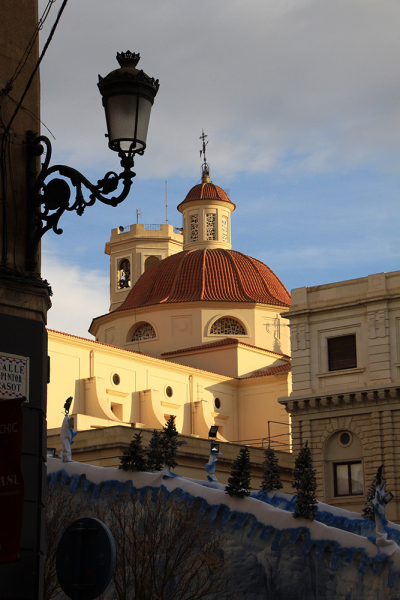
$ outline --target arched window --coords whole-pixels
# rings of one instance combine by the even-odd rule
[[[130,274],[130,261],[125,258],[120,261],[118,268],[118,288],[120,289],[129,288],[131,283]]]
[[[145,271],[146,271],[155,264],[161,261],[160,260],[158,257],[154,256],[149,256],[145,261]]]
[[[136,328],[134,329],[132,337],[132,341],[139,341],[151,339],[156,337],[156,333],[154,329],[150,323],[143,322],[138,324]]]
[[[210,335],[246,335],[245,329],[241,323],[237,320],[233,318],[229,317],[221,317],[212,324],[210,331]]]

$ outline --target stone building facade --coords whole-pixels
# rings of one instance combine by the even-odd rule
[[[387,507],[388,518],[395,521],[400,520],[400,482],[396,481],[400,462],[400,271],[396,272],[376,274],[363,278],[307,288],[292,290],[292,302],[289,312],[285,314],[290,323],[293,385],[291,395],[278,401],[286,407],[291,419],[293,451],[295,455],[307,440],[311,448],[317,475],[319,500],[350,510],[361,511],[369,485],[381,464],[388,488],[396,497]]]

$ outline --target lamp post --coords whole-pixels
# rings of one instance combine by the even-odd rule
[[[60,235],[59,220],[65,211],[74,211],[80,215],[97,200],[115,207],[127,197],[134,177],[134,155],[144,153],[151,108],[160,84],[136,68],[139,56],[126,52],[117,55],[121,67],[98,81],[106,114],[109,147],[118,153],[122,168],[120,174],[110,172],[94,185],[78,171],[65,165],[51,165],[51,143],[45,136],[37,136],[31,129],[37,121],[39,102],[39,80],[35,79],[25,101],[26,111],[20,111],[2,138],[0,185],[0,244],[2,251],[0,270],[0,354],[11,378],[15,360],[20,367],[20,385],[23,389],[14,403],[23,401],[21,424],[11,423],[12,429],[22,434],[21,476],[11,478],[16,492],[23,503],[23,511],[8,512],[10,493],[0,497],[0,522],[2,526],[0,566],[0,600],[43,599],[44,510],[46,466],[46,404],[49,369],[47,346],[46,316],[50,305],[50,286],[40,278],[40,240],[49,229]],[[16,0],[4,11],[6,18],[0,20],[0,64],[3,81],[12,78],[21,48],[28,44],[37,21],[37,0],[27,3],[22,0]],[[4,440],[0,473],[4,480],[5,465],[14,467],[16,453]],[[14,108],[7,86],[0,93],[3,106]],[[0,389],[0,400],[10,400],[8,388],[3,385]],[[38,174],[38,158],[46,149],[46,156]],[[35,65],[38,58],[37,41],[31,59]],[[2,419],[6,419],[5,404],[0,402]],[[4,521],[12,532],[8,537],[4,535]],[[16,552],[4,557],[10,545]],[[120,195],[113,194],[121,184]],[[86,200],[83,194],[84,188],[89,192]],[[13,557],[19,548],[18,561]]]
[[[100,75],[98,85],[104,107],[108,132],[109,148],[118,153],[123,171],[119,174],[109,171],[95,186],[78,171],[66,165],[50,165],[52,150],[50,140],[45,136],[36,137],[35,132],[27,131],[28,162],[28,201],[29,207],[28,224],[27,267],[30,272],[38,271],[38,248],[41,237],[51,228],[57,234],[61,234],[63,230],[58,227],[59,219],[65,211],[75,211],[81,217],[85,208],[94,204],[96,200],[115,207],[127,198],[135,174],[132,170],[134,163],[134,154],[143,155],[146,147],[147,134],[152,105],[159,88],[159,82],[136,68],[141,55],[128,52],[116,53],[120,68],[113,71],[103,78]],[[36,167],[37,157],[43,154],[45,145],[46,157],[36,178]],[[107,197],[117,189],[121,179],[124,187],[118,196]],[[46,184],[46,179],[57,172],[65,179],[53,178]],[[90,191],[89,199],[85,200],[82,190],[82,185]],[[75,190],[75,200],[71,202],[71,185]]]

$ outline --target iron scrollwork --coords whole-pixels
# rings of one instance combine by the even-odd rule
[[[29,236],[27,255],[27,265],[29,270],[37,271],[37,257],[39,242],[43,235],[51,229],[59,236],[63,231],[59,226],[59,220],[65,211],[76,212],[80,217],[84,212],[85,208],[94,204],[98,200],[110,206],[115,207],[125,200],[129,193],[135,173],[131,170],[134,164],[133,153],[119,153],[123,170],[119,175],[114,172],[109,172],[94,185],[78,171],[65,165],[59,165],[49,166],[52,152],[51,141],[45,136],[36,137],[35,132],[28,132],[28,181],[30,193]],[[46,152],[39,174],[36,178],[36,159]],[[120,179],[123,184],[123,188],[119,196],[106,197],[117,189]],[[71,182],[69,183],[64,179],[54,178],[45,184],[45,180],[54,173],[58,173]],[[90,191],[89,199],[85,200],[82,190],[82,185]],[[71,187],[75,188],[75,200],[71,200]],[[135,153],[144,154],[140,151]]]

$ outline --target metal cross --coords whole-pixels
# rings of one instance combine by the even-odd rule
[[[200,150],[200,157],[201,157],[203,153],[204,159],[204,165],[208,164],[207,163],[206,158],[206,145],[208,144],[208,140],[206,143],[205,140],[208,136],[205,134],[203,128],[202,130],[202,134],[199,139],[203,140],[202,141],[202,150]]]

